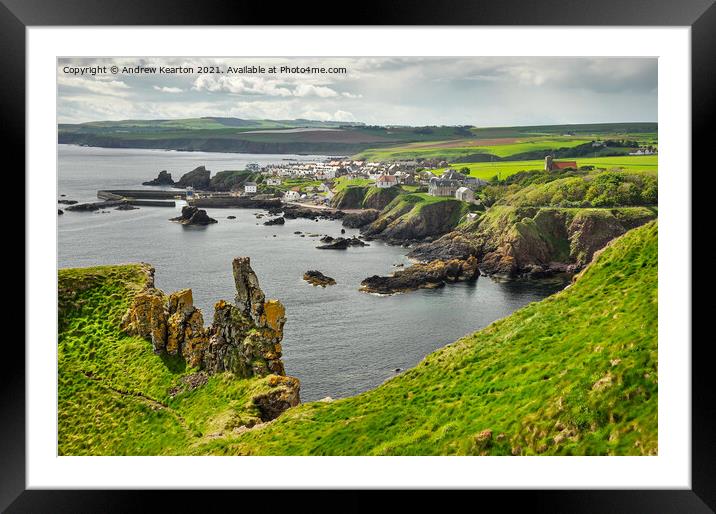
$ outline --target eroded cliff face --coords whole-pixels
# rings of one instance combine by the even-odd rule
[[[433,242],[420,245],[411,250],[409,257],[425,262],[441,259],[465,259],[474,255],[480,262],[480,269],[484,274],[514,277],[523,275],[537,277],[557,272],[573,273],[580,270],[591,261],[595,253],[609,242],[629,230],[656,218],[656,212],[642,207],[605,209],[520,208],[497,206],[490,209],[481,218],[445,235]]]
[[[392,242],[400,243],[411,241],[420,241],[427,238],[440,236],[454,229],[458,224],[466,212],[466,204],[457,200],[449,199],[433,203],[413,203],[405,201],[401,202],[397,201],[384,209],[376,220],[360,229],[366,236],[383,239]]]
[[[168,295],[154,287],[153,269],[148,268],[149,277],[146,288],[137,294],[122,321],[121,328],[127,333],[140,336],[152,342],[154,352],[181,356],[190,367],[203,370],[210,374],[228,371],[239,377],[274,375],[285,376],[285,370],[281,360],[283,329],[286,320],[284,306],[277,300],[266,300],[248,256],[233,259],[233,275],[237,293],[234,304],[221,300],[216,303],[212,324],[205,328],[202,312],[193,305],[192,290],[186,289]],[[298,399],[298,380],[285,382],[294,389]],[[290,399],[294,396],[289,390],[283,396]]]

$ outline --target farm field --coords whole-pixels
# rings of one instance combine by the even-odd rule
[[[539,137],[528,140],[518,140],[514,138],[482,139],[464,139],[444,141],[412,143],[400,146],[378,149],[369,149],[359,154],[360,158],[371,160],[394,160],[420,158],[431,158],[452,159],[478,153],[490,154],[501,158],[532,151],[549,150],[559,148],[570,148],[591,142],[593,139],[587,139],[567,137],[562,138],[546,137]]]
[[[502,179],[519,172],[544,168],[544,160],[531,160],[529,161],[488,162],[472,163],[457,163],[450,165],[452,169],[460,169],[466,166],[470,171],[470,175],[482,179],[488,180],[495,176]],[[575,158],[557,159],[576,161],[578,166],[594,166],[598,168],[620,168],[626,171],[651,171],[656,172],[658,168],[658,156],[653,154],[648,156],[629,156],[594,158]]]

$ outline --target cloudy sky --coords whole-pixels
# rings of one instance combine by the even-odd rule
[[[514,125],[613,122],[657,121],[657,60],[653,58],[528,58],[524,57],[476,58],[373,58],[158,58],[58,59],[58,122],[65,123],[105,120],[185,118],[207,116],[234,117],[248,119],[289,119],[302,118],[318,120],[357,121],[373,124],[507,126]],[[228,73],[228,66],[239,68],[246,66],[277,66],[322,67],[344,67],[347,73]],[[125,67],[157,67],[156,73],[122,73]],[[193,73],[161,73],[160,67],[193,67]],[[94,74],[88,69],[80,75],[80,68],[106,65],[107,71]],[[225,73],[199,73],[199,66],[216,66]],[[119,67],[118,73],[111,73],[111,66]]]

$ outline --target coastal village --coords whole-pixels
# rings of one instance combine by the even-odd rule
[[[335,158],[324,161],[306,162],[291,162],[261,166],[255,162],[246,165],[246,171],[258,174],[261,178],[256,181],[248,181],[228,192],[233,196],[252,196],[269,193],[275,196],[279,195],[284,203],[306,203],[316,205],[329,205],[335,194],[337,184],[370,186],[383,189],[398,186],[410,192],[423,192],[436,197],[451,197],[467,203],[479,205],[480,201],[477,192],[490,183],[486,180],[470,176],[467,168],[461,170],[450,168],[448,162],[438,160],[371,162],[362,160],[340,159]],[[547,155],[544,162],[544,171],[558,171],[578,168],[576,161],[558,161]],[[188,194],[196,198],[215,196],[213,192],[193,191],[190,186]]]
[[[293,162],[263,166],[254,163],[248,164],[245,170],[260,174],[260,181],[249,181],[229,192],[233,196],[252,196],[264,193],[280,193],[283,202],[301,202],[319,205],[329,204],[335,193],[337,183],[368,185],[382,189],[398,186],[413,192],[425,192],[431,196],[444,197],[451,197],[470,203],[479,203],[475,193],[489,182],[446,167],[448,163],[444,161],[420,161],[369,162],[360,160],[331,159],[321,162]],[[190,194],[196,198],[213,193],[190,190]]]

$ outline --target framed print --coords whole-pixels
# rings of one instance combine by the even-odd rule
[[[554,1],[542,5],[462,3],[429,11],[409,4],[362,8],[348,27],[292,8],[273,14],[255,5],[238,15],[220,2],[201,5],[153,2],[140,11],[91,3],[4,2],[1,13],[6,87],[1,95],[9,148],[25,148],[27,310],[24,354],[16,344],[13,371],[3,377],[3,484],[0,504],[10,512],[135,510],[139,491],[149,498],[165,490],[179,509],[196,508],[181,489],[205,490],[192,499],[217,492],[261,505],[267,489],[351,489],[359,508],[358,489],[455,489],[549,512],[710,512],[716,507],[711,391],[702,342],[691,338],[691,169],[703,161],[712,129],[715,9],[710,2],[584,5]]]

